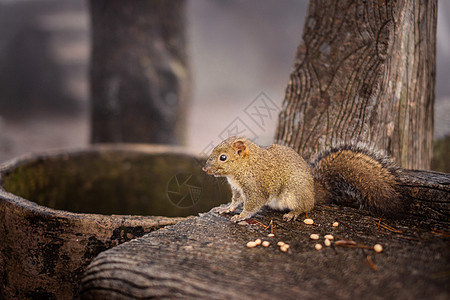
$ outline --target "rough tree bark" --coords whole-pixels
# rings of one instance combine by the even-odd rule
[[[406,168],[429,169],[432,154],[434,86],[435,82],[435,57],[437,0],[361,1],[323,1],[311,1],[305,23],[302,43],[298,49],[294,65],[287,88],[276,134],[276,142],[291,146],[307,158],[313,153],[328,148],[337,142],[363,141],[387,152],[401,166]]]
[[[188,94],[188,77],[185,30],[185,0],[169,1],[158,0],[125,2],[118,0],[90,0],[92,32],[91,82],[92,116],[91,142],[141,142],[179,144],[183,142]]]

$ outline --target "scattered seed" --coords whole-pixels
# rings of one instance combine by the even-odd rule
[[[309,219],[305,219],[304,222],[305,224],[310,225],[314,224],[314,221],[313,220],[308,218]]]
[[[271,243],[267,241],[263,241],[262,244],[263,247],[268,247],[270,244]]]
[[[272,233],[268,234],[268,237],[272,237],[276,236]]]
[[[281,246],[280,247],[284,245],[285,245],[285,243],[281,241],[280,240],[277,244],[277,246]]]
[[[375,244],[373,248],[375,252],[379,253],[383,251],[383,249],[382,245],[378,244]]]
[[[324,245],[328,247],[332,244],[331,243],[329,239],[325,239],[324,241]]]
[[[322,249],[322,245],[320,244],[316,244],[315,247],[316,250],[321,250]]]
[[[333,240],[334,239],[333,235],[329,234],[327,235],[325,235],[324,238],[329,240]]]
[[[319,239],[319,235],[317,234],[312,234],[311,233],[310,238],[314,240],[318,240]]]
[[[289,245],[286,244],[282,246],[281,245],[280,250],[283,252],[287,252],[288,248],[289,250]]]
[[[331,225],[334,227],[338,227],[339,225],[339,223],[337,222],[335,222]]]
[[[262,239],[258,239],[256,240],[255,241],[256,245],[260,245],[262,241],[260,240]]]
[[[255,243],[257,242],[251,241],[249,242],[248,242],[246,246],[249,248],[252,248],[257,246],[259,244]]]

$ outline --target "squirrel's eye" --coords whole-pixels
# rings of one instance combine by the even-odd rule
[[[228,157],[224,154],[222,154],[219,159],[222,161],[225,161],[227,158]]]

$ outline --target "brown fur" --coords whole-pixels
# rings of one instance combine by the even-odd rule
[[[346,145],[336,148],[321,154],[317,160],[312,164],[312,171],[315,182],[316,194],[316,202],[332,202],[360,208],[368,211],[373,214],[390,216],[401,214],[404,210],[404,204],[398,190],[397,173],[398,168],[385,156],[379,154],[366,148]]]
[[[231,204],[221,212],[229,212],[235,210],[240,203],[244,202],[244,210],[239,216],[235,216],[232,220],[237,221],[248,218],[255,214],[266,204],[276,209],[287,209],[291,211],[285,215],[285,219],[289,220],[297,218],[299,214],[310,211],[314,204],[314,192],[313,181],[308,164],[291,148],[279,145],[273,145],[267,148],[263,148],[244,138],[231,137],[220,144],[214,149],[203,168],[208,174],[227,177],[232,189],[233,194]],[[219,160],[222,155],[228,156],[226,161]]]
[[[358,207],[378,215],[395,215],[403,211],[403,206],[397,186],[397,167],[390,162],[386,157],[370,151],[363,147],[342,146],[323,153],[309,166],[298,153],[288,147],[274,144],[267,148],[263,148],[244,138],[231,137],[219,144],[213,151],[207,161],[203,170],[209,174],[217,176],[223,176],[227,178],[232,188],[232,202],[218,213],[227,213],[233,211],[243,202],[244,208],[241,214],[232,218],[234,222],[249,218],[259,211],[265,204],[276,209],[288,209],[291,211],[283,216],[285,220],[296,219],[300,214],[309,212],[313,208],[314,203],[333,202]],[[220,159],[226,156],[225,161]]]

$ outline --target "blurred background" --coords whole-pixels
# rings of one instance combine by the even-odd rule
[[[58,148],[86,147],[90,141],[90,118],[88,72],[90,49],[90,22],[87,2],[83,0],[0,0],[0,162],[31,152],[37,152]],[[193,87],[189,109],[186,145],[199,153],[220,140],[220,134],[238,120],[246,125],[255,135],[259,144],[270,144],[274,137],[277,115],[263,127],[255,125],[244,111],[250,104],[263,99],[274,107],[280,107],[297,47],[300,43],[308,1],[284,0],[280,1],[262,0],[237,1],[193,0],[187,2],[187,32],[189,56]],[[435,107],[435,139],[442,139],[450,134],[450,22],[447,17],[450,12],[450,2],[440,0],[438,11],[436,98]]]

